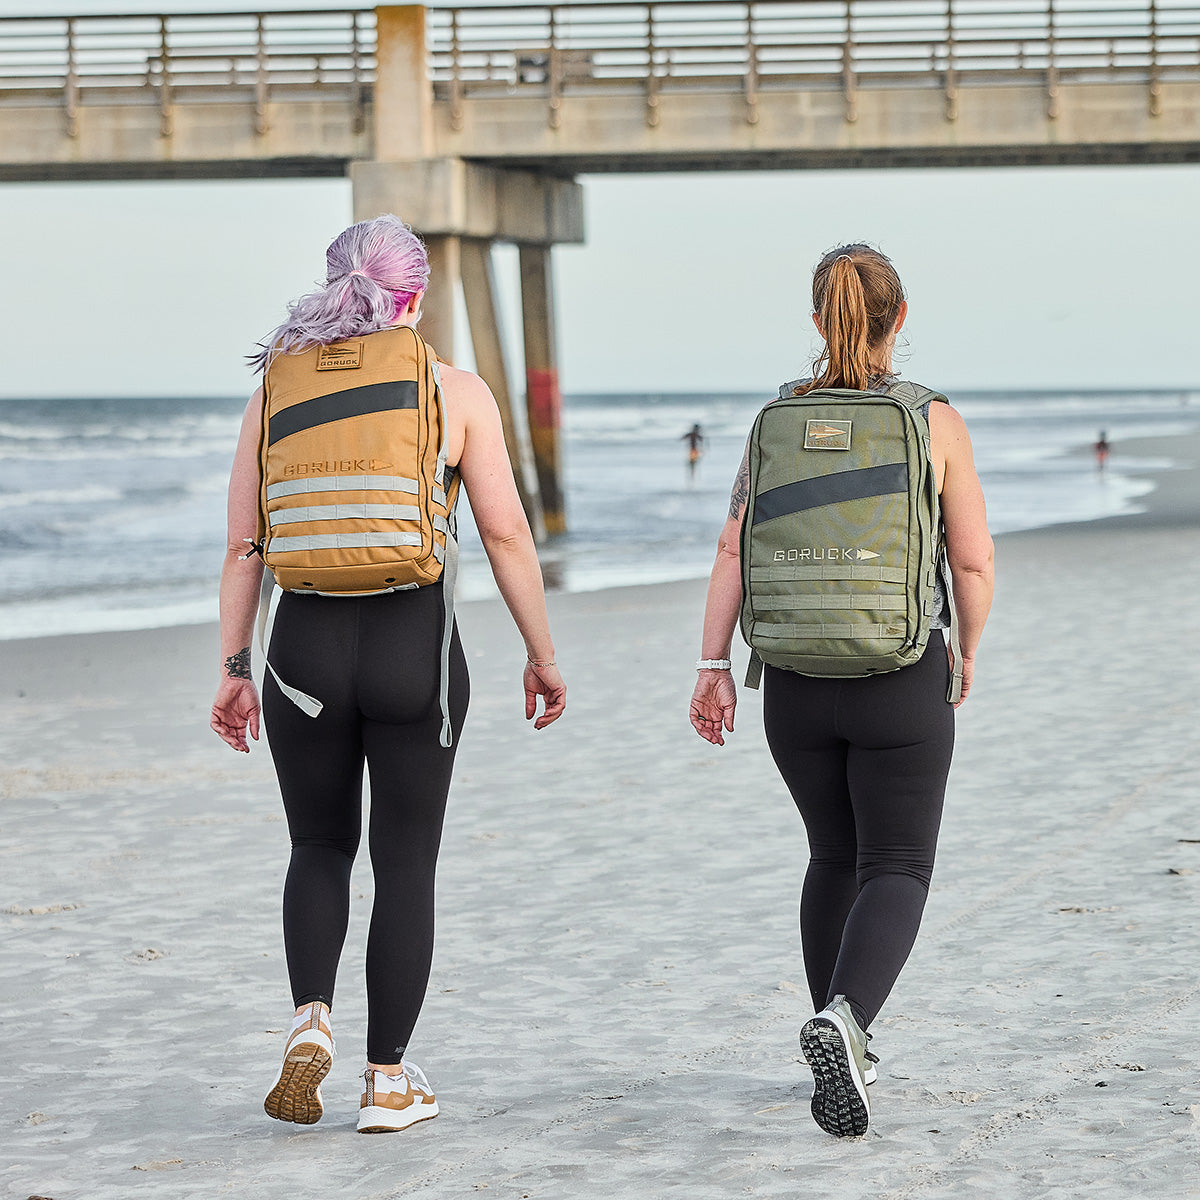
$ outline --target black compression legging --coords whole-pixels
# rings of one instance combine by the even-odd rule
[[[946,700],[949,670],[943,637],[936,630],[920,662],[886,674],[854,679],[818,679],[767,667],[764,674],[764,722],[770,750],[805,822],[811,855],[801,898],[801,935],[806,973],[815,1008],[821,1010],[835,995],[846,995],[864,1028],[876,1018],[914,944],[929,887],[954,737],[954,710]]]
[[[293,850],[282,899],[285,947],[295,1005],[319,1000],[332,1005],[336,970],[348,923],[350,874],[361,832],[363,765],[368,768],[371,799],[369,845],[375,890],[366,957],[368,1012],[367,1056],[372,1063],[400,1062],[420,1011],[431,966],[434,922],[434,876],[453,761],[468,703],[470,681],[456,630],[451,653],[450,701],[454,748],[440,746],[439,664],[443,611],[441,587],[436,585],[381,596],[332,598],[286,594],[281,598],[269,649],[269,659],[283,681],[319,699],[325,707],[317,718],[307,716],[282,694],[269,672],[263,694],[265,724],[283,798]]]

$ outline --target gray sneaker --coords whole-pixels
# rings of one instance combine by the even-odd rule
[[[838,994],[828,1006],[805,1024],[800,1033],[801,1048],[814,1076],[814,1092],[811,1104],[812,1117],[825,1132],[839,1137],[860,1136],[868,1129],[870,1110],[867,1088],[867,1071],[873,1071],[874,1056],[867,1051],[868,1035],[860,1029],[844,996]]]

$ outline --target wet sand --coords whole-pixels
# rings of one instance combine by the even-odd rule
[[[1200,820],[1194,779],[1200,686],[1200,435],[1139,447],[1191,465],[1159,475],[1145,514],[1000,538],[998,595],[971,700],[962,711],[940,852],[921,938],[873,1032],[881,1062],[867,1137],[837,1142],[812,1124],[795,1034],[809,1013],[795,918],[806,853],[802,827],[764,749],[757,693],[743,693],[735,734],[723,751],[699,741],[686,722],[705,585],[695,582],[551,598],[560,658],[572,693],[566,718],[538,734],[521,721],[520,643],[499,601],[461,606],[474,690],[443,844],[435,973],[410,1052],[426,1069],[443,1105],[438,1119],[391,1137],[355,1133],[364,1023],[362,955],[372,882],[363,853],[334,1017],[339,1056],[324,1086],[326,1118],[307,1130],[270,1121],[261,1111],[290,1012],[277,910],[288,846],[267,751],[236,757],[206,729],[216,658],[212,626],[0,643],[0,1132],[0,1192],[75,1200],[338,1196],[689,1197],[1127,1197],[1200,1195],[1195,1029],[1200,1025]]]

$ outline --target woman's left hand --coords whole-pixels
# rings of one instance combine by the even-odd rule
[[[690,708],[690,720],[699,735],[715,745],[724,745],[723,730],[732,732],[737,699],[736,686],[730,671],[706,669],[699,672]]]
[[[535,716],[538,696],[542,695],[544,702],[543,712],[535,721],[535,729],[543,729],[556,720],[565,711],[566,697],[565,684],[556,666],[536,666],[532,663],[526,663],[523,681],[525,696],[525,719],[531,719]]]
[[[247,730],[251,738],[258,741],[259,729],[260,704],[256,687],[252,681],[222,677],[212,708],[210,727],[230,746],[237,751],[250,752],[246,738]]]

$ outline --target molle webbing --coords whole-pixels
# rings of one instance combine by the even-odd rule
[[[759,638],[773,638],[785,641],[795,638],[806,639],[841,639],[870,641],[880,639],[894,638],[903,633],[903,629],[880,624],[802,624],[777,622],[773,623],[756,622],[752,629],[752,636]]]
[[[853,593],[855,594],[793,595],[772,596],[764,599],[760,608],[767,611],[817,610],[858,610],[862,609],[907,611],[907,598],[902,595],[887,595],[875,593]]]
[[[750,582],[782,582],[798,580],[849,580],[872,581],[905,584],[908,572],[903,568],[877,566],[811,565],[798,563],[755,567],[750,568]]]

